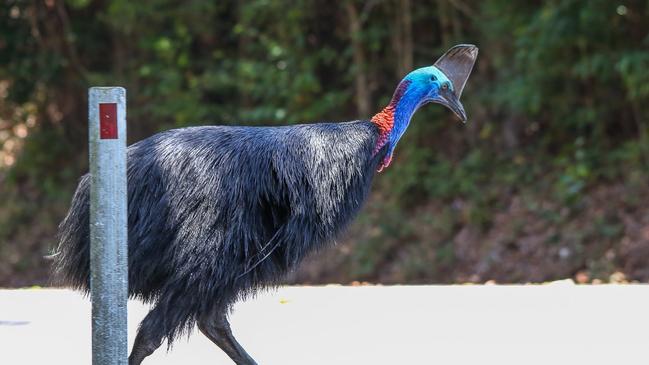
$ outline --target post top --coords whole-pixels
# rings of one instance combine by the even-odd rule
[[[88,95],[92,96],[93,95],[100,98],[105,97],[123,97],[127,94],[125,88],[117,86],[102,86],[98,87],[90,87],[88,90]]]
[[[110,90],[112,89],[125,90],[123,87],[119,86],[93,86],[95,87],[90,87],[89,90]]]
[[[95,92],[114,92],[116,91],[120,93],[126,93],[126,89],[120,86],[94,86],[88,89],[88,93]]]

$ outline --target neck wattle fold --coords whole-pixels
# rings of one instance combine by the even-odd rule
[[[381,111],[372,117],[371,121],[375,124],[379,132],[379,135],[374,149],[373,154],[375,154],[388,142],[390,134],[394,127],[394,116],[396,107],[391,103]]]
[[[373,153],[374,157],[386,144],[390,144],[388,151],[383,160],[379,165],[378,172],[380,172],[390,164],[392,157],[392,152],[396,143],[393,134],[395,130],[395,120],[397,124],[402,123],[404,119],[409,120],[409,117],[404,118],[403,113],[403,108],[399,107],[403,97],[410,83],[410,80],[404,80],[399,85],[396,90],[390,103],[382,110],[371,118],[371,122],[375,124],[378,130],[379,134]],[[396,126],[401,130],[404,126]]]

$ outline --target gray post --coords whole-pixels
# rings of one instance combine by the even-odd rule
[[[90,259],[91,273],[90,281],[92,306],[92,365],[127,365],[127,301],[128,297],[127,268],[127,191],[126,168],[126,122],[125,89],[120,87],[94,87],[89,89],[89,151],[91,182],[90,199],[90,229],[91,251]]]

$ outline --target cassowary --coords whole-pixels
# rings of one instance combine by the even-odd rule
[[[151,303],[153,307],[140,324],[129,359],[129,365],[138,365],[166,339],[168,344],[195,325],[238,364],[256,364],[232,335],[227,316],[233,304],[261,288],[274,286],[309,253],[326,245],[343,230],[357,213],[366,198],[375,174],[389,165],[396,145],[406,129],[414,112],[423,105],[432,102],[445,105],[465,122],[467,116],[459,99],[479,51],[474,45],[458,45],[446,52],[434,65],[412,71],[399,84],[390,103],[370,120],[269,127],[203,126],[164,131],[131,145],[127,151],[129,295]],[[67,215],[59,227],[59,241],[56,270],[64,284],[87,292],[89,288],[89,178],[87,174],[81,178]]]

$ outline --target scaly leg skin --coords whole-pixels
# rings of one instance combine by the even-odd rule
[[[202,318],[198,321],[198,327],[202,333],[218,346],[238,365],[257,365],[253,358],[249,355],[233,336],[227,317],[224,311],[215,310],[209,315]]]
[[[153,308],[147,315],[140,324],[129,359],[129,365],[140,365],[143,360],[154,352],[162,344],[162,334],[156,332],[153,325],[156,320],[156,308]]]

